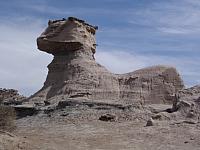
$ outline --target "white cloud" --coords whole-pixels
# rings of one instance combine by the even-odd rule
[[[172,2],[166,1],[156,1],[152,3],[149,7],[143,9],[135,10],[137,11],[132,11],[132,16],[130,13],[129,21],[130,23],[135,24],[148,25],[164,33],[175,34],[195,34],[200,33],[200,5],[199,1],[193,0],[185,0],[181,1],[170,1]]]
[[[158,29],[158,30],[165,33],[174,34],[187,34],[191,32],[186,29],[180,28],[169,28],[165,27],[161,27],[159,28]]]
[[[17,89],[22,93],[26,95],[32,94],[36,91],[41,88],[46,77],[47,71],[46,65],[49,63],[51,59],[49,55],[41,53],[37,50],[36,43],[36,37],[40,34],[43,29],[43,25],[40,21],[35,19],[31,20],[27,20],[23,18],[19,19],[17,20],[13,20],[10,22],[4,22],[3,24],[1,20],[0,30],[1,34],[0,39],[0,47],[1,51],[0,60],[0,72],[1,76],[0,81],[0,87],[7,88],[13,88]],[[29,21],[33,22],[27,26],[25,26]]]
[[[114,51],[108,50],[110,51],[101,50],[97,50],[97,53],[95,57],[97,61],[98,62],[103,65],[107,67],[107,69],[115,73],[125,73],[132,70],[132,71],[143,67],[146,65],[141,56],[131,54],[127,52],[119,51]]]
[[[23,3],[25,4],[20,5],[20,7],[32,10],[38,13],[41,13],[51,15],[61,15],[65,17],[70,16],[78,16],[87,15],[87,16],[92,14],[93,15],[101,15],[106,14],[108,15],[115,14],[119,11],[109,9],[101,8],[102,7],[97,8],[89,7],[70,7],[68,6],[64,8],[60,7],[59,8],[54,6],[48,5],[45,3],[31,3],[33,4],[27,3]],[[110,0],[111,3],[114,0]],[[123,0],[119,0],[117,1],[121,1]],[[105,1],[108,2],[108,0]]]
[[[24,7],[28,8],[40,13],[54,14],[59,15],[72,15],[73,13],[73,11],[70,11],[56,8],[56,7],[45,5],[40,5],[34,4],[32,5],[25,5]]]

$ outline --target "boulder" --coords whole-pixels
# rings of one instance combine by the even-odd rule
[[[37,114],[38,112],[37,108],[33,105],[29,104],[21,104],[23,105],[18,105],[14,106],[14,108],[16,112],[17,117],[20,118],[28,116],[31,116]]]
[[[150,126],[154,126],[154,120],[151,118],[147,121],[146,126],[146,127]]]
[[[100,115],[99,120],[104,121],[111,121],[112,122],[116,120],[116,116],[112,114],[105,114],[101,116]]]

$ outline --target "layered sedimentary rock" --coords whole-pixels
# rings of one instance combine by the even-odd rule
[[[112,102],[130,104],[138,102],[141,103],[172,103],[174,98],[174,94],[184,86],[180,77],[175,68],[164,66],[156,66],[143,69],[121,75],[114,74],[108,71],[107,69],[96,62],[94,56],[96,49],[95,32],[96,34],[97,27],[88,24],[81,20],[71,17],[67,19],[53,21],[49,21],[49,25],[48,27],[37,40],[38,49],[54,55],[53,61],[48,66],[49,72],[43,88],[31,97],[31,101],[37,101],[37,99],[47,101],[56,97],[63,96],[66,98],[83,98],[93,100],[102,100],[106,102]]]
[[[175,97],[175,93],[179,90],[183,88],[183,83],[178,73],[175,68],[171,67],[163,66],[152,66],[154,67],[150,67],[142,69],[129,73],[121,75],[119,75],[120,94],[120,98],[123,99],[129,100],[129,103],[131,103],[133,99],[138,99],[142,103],[154,103],[169,104],[173,102]]]

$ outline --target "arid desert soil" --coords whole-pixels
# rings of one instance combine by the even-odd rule
[[[200,150],[200,143],[199,139],[200,135],[200,124],[175,123],[160,122],[154,126],[145,127],[145,122],[134,122],[130,121],[124,122],[104,122],[99,120],[95,121],[68,123],[64,120],[59,124],[50,123],[38,124],[31,127],[27,126],[27,127],[19,125],[19,127],[15,134],[20,137],[24,137],[28,141],[31,146],[29,148],[37,150],[103,150],[167,150],[190,150],[188,149],[196,150]],[[23,122],[22,119],[20,124]]]

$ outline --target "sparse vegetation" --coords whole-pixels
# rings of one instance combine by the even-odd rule
[[[10,98],[14,96],[18,95],[18,94],[17,90],[11,89],[6,89],[0,88],[0,130],[12,131],[15,127],[15,123],[16,115],[14,108],[10,107],[11,106],[6,106],[3,104],[5,99]]]
[[[15,111],[12,107],[8,106],[6,106],[0,105],[0,130],[3,130],[10,131],[14,130],[15,126],[15,121],[16,115]]]

